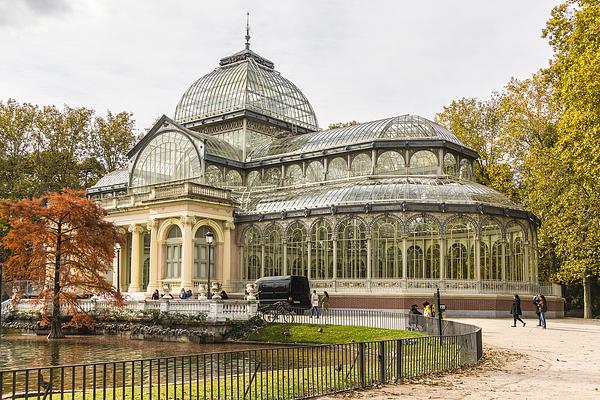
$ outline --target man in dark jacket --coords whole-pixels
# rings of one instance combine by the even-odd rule
[[[546,321],[545,314],[547,311],[547,302],[544,295],[540,294],[539,293],[536,297],[536,310],[539,315],[539,318],[541,325],[543,329],[546,329]]]

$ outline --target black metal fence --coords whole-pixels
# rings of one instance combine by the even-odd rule
[[[313,397],[452,369],[463,365],[476,363],[481,356],[481,330],[477,327],[443,321],[446,326],[442,329],[452,333],[444,336],[424,336],[413,338],[358,343],[274,348],[112,362],[0,371],[0,391],[3,400],[23,398],[73,400],[142,399],[294,399]],[[402,313],[355,310],[329,310],[330,314],[317,319],[297,314],[298,322],[330,323],[344,325],[360,325],[398,329],[417,327],[426,332],[436,326],[431,319],[420,317],[414,318]]]

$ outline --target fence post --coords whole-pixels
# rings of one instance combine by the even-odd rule
[[[403,350],[402,352],[403,341],[402,339],[398,339],[397,341],[396,339],[396,382],[401,379],[402,379],[402,362]]]
[[[359,355],[358,353],[359,359],[359,374],[360,386],[365,388],[366,384],[366,378],[365,357],[365,343],[359,343],[358,345]]]
[[[384,384],[386,381],[386,370],[385,349],[385,342],[380,340],[379,345],[379,353],[378,357],[379,365],[379,383]]]

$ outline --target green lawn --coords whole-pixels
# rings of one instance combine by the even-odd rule
[[[277,323],[267,325],[261,328],[257,331],[244,336],[243,340],[264,342],[295,343],[334,344],[374,341],[398,339],[422,336],[422,334],[417,332],[352,326],[332,325],[296,324],[281,324]]]

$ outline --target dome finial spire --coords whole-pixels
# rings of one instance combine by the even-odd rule
[[[249,39],[250,41],[250,37],[249,16],[249,12],[247,12],[247,19],[246,30],[246,34],[245,38],[246,40],[245,47],[248,51],[250,47]]]

